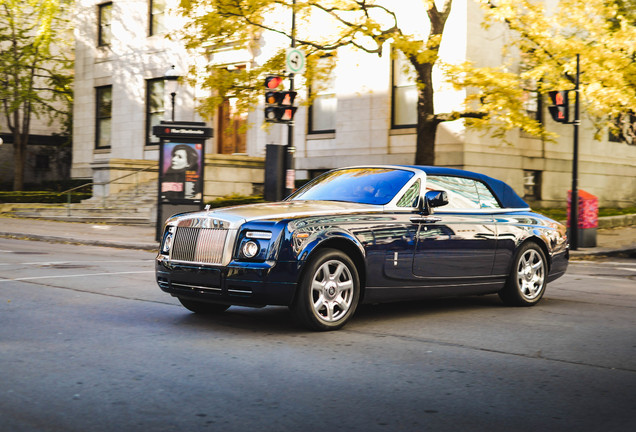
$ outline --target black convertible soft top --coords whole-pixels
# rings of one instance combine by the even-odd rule
[[[502,206],[506,208],[523,209],[529,208],[529,205],[508,185],[502,181],[482,174],[464,170],[433,166],[412,166],[405,166],[405,167],[424,171],[428,175],[448,175],[467,178],[481,181],[486,184],[495,195]]]

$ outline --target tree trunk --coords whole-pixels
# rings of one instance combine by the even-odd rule
[[[416,147],[415,164],[418,165],[435,165],[435,144],[438,122],[429,118],[426,116],[418,116]]]
[[[435,116],[434,107],[434,93],[432,85],[432,64],[421,64],[417,69],[419,84],[417,112],[417,132],[415,162],[418,165],[435,165],[435,144],[437,128],[439,121]]]
[[[21,191],[24,187],[24,169],[26,162],[26,147],[28,138],[28,134],[26,137],[17,131],[14,131],[13,135],[14,159],[14,172],[13,191]]]

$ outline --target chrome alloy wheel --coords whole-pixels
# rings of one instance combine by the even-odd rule
[[[346,315],[352,304],[354,296],[354,281],[348,267],[341,260],[330,260],[323,263],[317,270],[312,278],[311,287],[311,300],[315,314],[323,321],[328,323],[332,323],[336,322]]]
[[[517,272],[517,283],[522,296],[528,300],[532,300],[538,297],[541,293],[544,287],[545,271],[545,264],[541,255],[534,249],[528,249],[523,254],[518,261]]]

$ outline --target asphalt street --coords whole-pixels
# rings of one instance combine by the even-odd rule
[[[310,333],[294,325],[285,307],[254,309],[233,307],[219,317],[207,318],[190,314],[154,283],[153,252],[0,238],[0,431],[119,431],[248,430],[279,431],[291,430],[432,431],[534,431],[539,430],[630,431],[636,420],[636,260],[615,258],[572,263],[566,276],[550,284],[544,301],[534,308],[505,308],[495,295],[360,307],[351,323],[339,332]]]

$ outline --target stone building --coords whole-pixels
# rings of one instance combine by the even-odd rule
[[[186,51],[178,39],[165,37],[181,27],[180,17],[171,12],[177,0],[78,0],[77,6],[73,176],[106,183],[123,173],[144,170],[149,181],[155,176],[159,145],[150,132],[152,125],[172,115],[170,97],[164,91],[163,74],[172,65],[183,72],[196,62],[211,62],[219,67],[237,68],[259,63],[274,42],[261,43],[261,52],[233,48],[198,57]],[[342,50],[327,89],[318,94],[311,107],[301,106],[296,114],[294,132],[296,179],[310,178],[323,171],[340,166],[377,163],[408,164],[413,163],[415,148],[415,84],[403,71],[401,60],[390,55],[377,56]],[[518,193],[539,206],[564,206],[571,179],[572,157],[572,126],[553,123],[537,95],[528,94],[528,110],[535,112],[559,138],[555,144],[517,132],[510,133],[508,145],[467,128],[462,120],[441,124],[437,138],[436,164],[482,172],[509,182]],[[206,145],[206,198],[234,193],[249,194],[263,179],[263,161],[266,144],[286,144],[287,128],[278,124],[264,130],[262,106],[243,118],[234,114],[230,99],[208,123],[216,132]],[[579,187],[599,197],[601,206],[625,206],[636,205],[636,146],[610,140],[594,141],[592,127],[584,122],[580,134]],[[469,59],[480,65],[493,66],[503,63],[501,50],[507,35],[496,28],[486,31],[481,26],[479,5],[470,0],[455,0],[440,54],[446,62],[459,62]],[[201,121],[195,111],[195,98],[203,93],[199,90],[181,85],[176,96],[175,118],[184,121]],[[439,82],[435,93],[439,111],[445,111],[461,105],[465,93],[449,89]],[[422,16],[415,13],[422,1],[404,0],[396,7],[406,26],[421,27]],[[106,187],[96,193],[113,193]],[[302,88],[296,100],[303,101]]]

